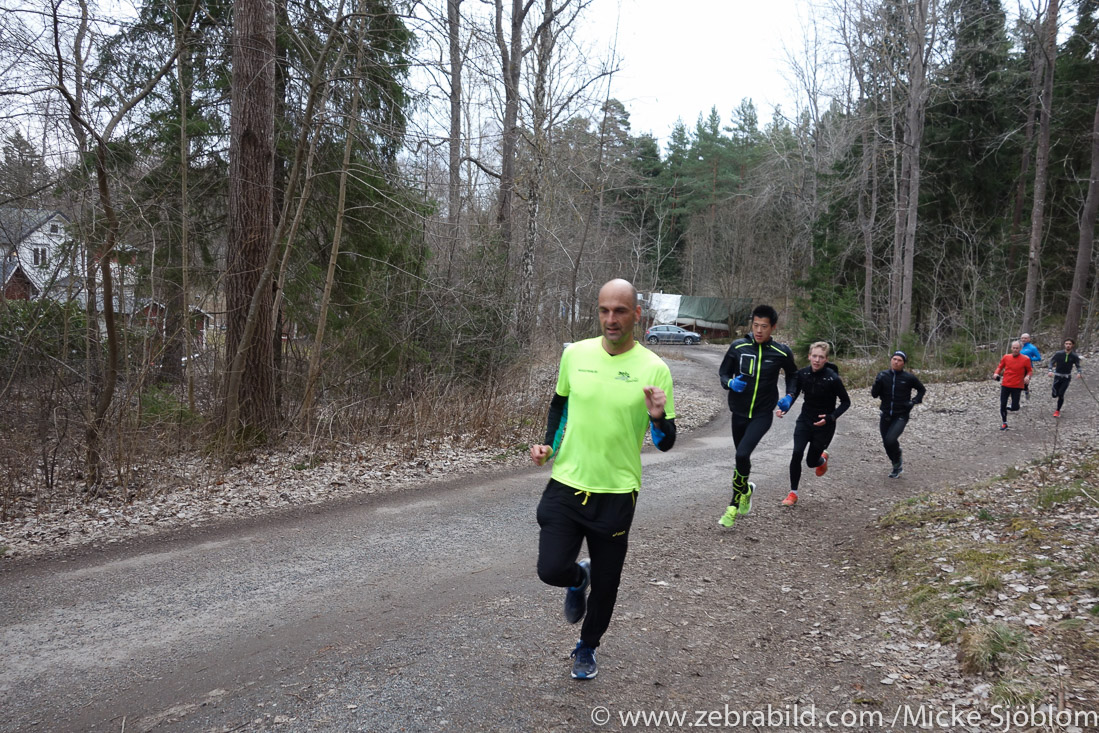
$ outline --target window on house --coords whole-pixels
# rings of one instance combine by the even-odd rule
[[[48,264],[47,255],[47,250],[44,248],[33,248],[33,261],[35,266],[45,266]]]
[[[50,232],[51,234],[55,234],[59,233],[59,225],[56,223],[51,223],[50,228]]]

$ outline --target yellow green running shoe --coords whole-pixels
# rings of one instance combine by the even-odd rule
[[[737,505],[729,505],[722,516],[718,521],[718,525],[729,528],[734,527],[738,512]]]
[[[752,497],[755,487],[755,483],[748,481],[747,490],[740,494],[737,505],[737,510],[740,515],[747,515],[751,512],[752,504]]]

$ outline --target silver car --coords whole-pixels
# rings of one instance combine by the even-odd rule
[[[657,325],[649,328],[645,334],[645,341],[650,344],[663,343],[682,343],[688,345],[696,344],[700,343],[701,339],[700,335],[675,325]]]

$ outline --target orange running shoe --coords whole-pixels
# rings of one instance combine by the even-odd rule
[[[1055,418],[1059,418],[1060,416],[1060,412],[1059,410],[1055,410],[1053,414],[1053,415]]]
[[[786,497],[782,502],[782,505],[787,506],[793,506],[797,503],[798,497],[797,493],[791,490]]]
[[[815,468],[815,472],[818,477],[825,475],[828,469],[828,462],[829,456],[827,451],[822,451],[822,463]]]

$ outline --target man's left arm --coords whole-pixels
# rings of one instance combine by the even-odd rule
[[[916,390],[916,395],[913,401],[913,405],[922,403],[926,390],[920,379],[913,374],[914,386]]]
[[[676,433],[673,407],[673,417],[668,417],[666,412],[667,402],[667,394],[659,386],[651,385],[644,387],[645,401],[650,421],[650,431],[654,445],[660,450],[665,452],[671,449],[675,443]]]
[[[797,390],[797,378],[798,368],[791,349],[787,346],[786,351],[786,357],[783,362],[782,367],[785,377],[785,395],[794,395]]]

